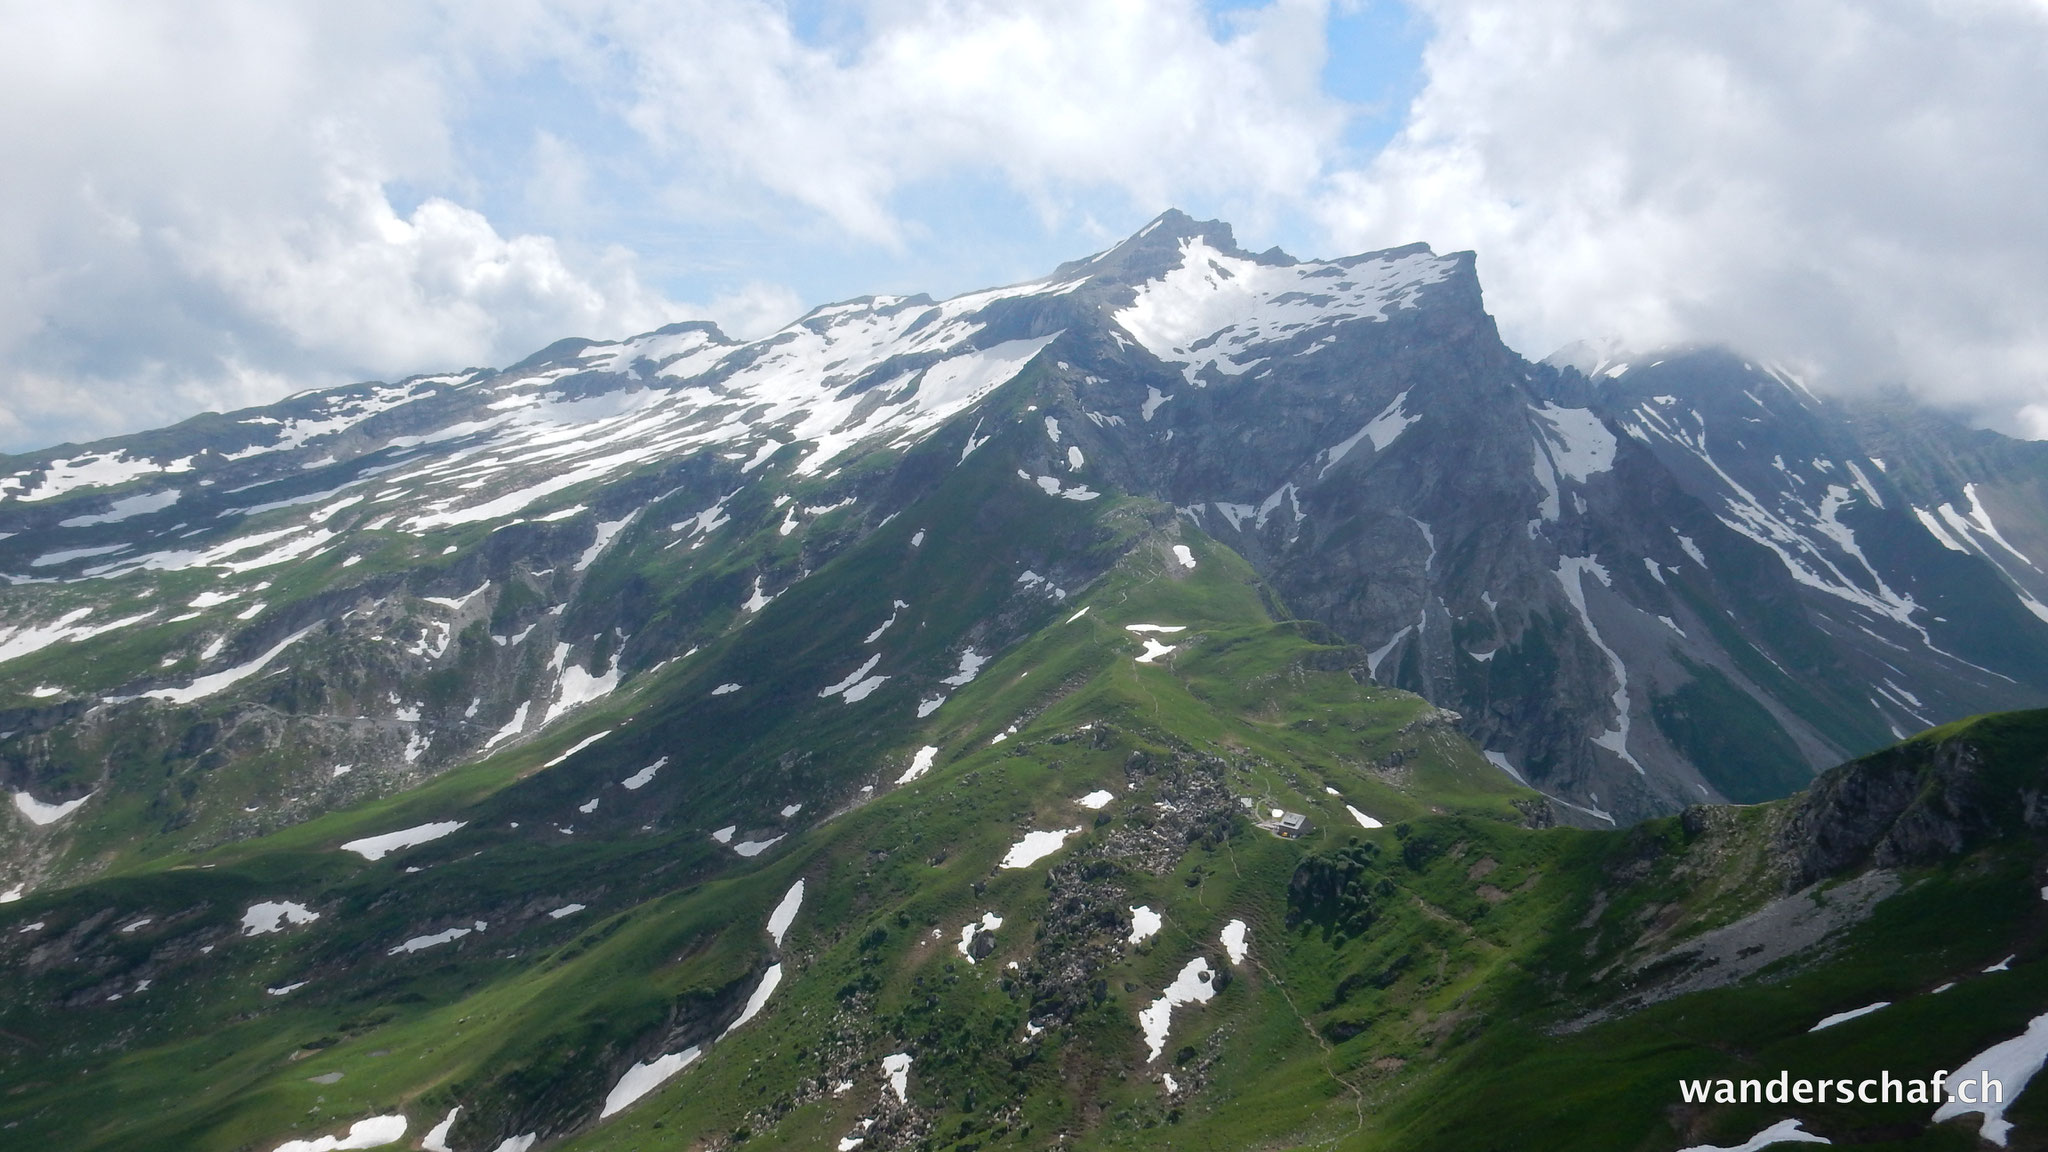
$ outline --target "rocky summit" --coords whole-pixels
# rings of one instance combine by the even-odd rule
[[[0,1000],[0,1129],[29,1148],[321,1149],[1190,1147],[1677,1148],[1790,1123],[1949,1148],[1961,1123],[2026,1134],[2030,1105],[1966,1116],[1682,1103],[1675,1081],[1773,1059],[1889,1060],[1871,1036],[1937,1044],[1946,1069],[2028,1026],[2043,917],[2042,705],[2048,704],[2048,451],[1913,407],[1817,397],[1790,371],[1723,349],[1576,345],[1537,363],[1506,347],[1484,309],[1475,256],[1413,246],[1322,262],[1238,249],[1227,226],[1168,212],[1123,243],[1032,283],[951,298],[869,297],[824,307],[751,344],[687,323],[617,342],[564,339],[518,364],[314,391],[268,406],[0,462]],[[1815,1013],[1883,999],[1867,1020],[1806,1040]]]

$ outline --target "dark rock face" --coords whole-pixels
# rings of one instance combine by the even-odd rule
[[[2048,763],[2004,763],[1995,772],[1988,767],[1999,756],[1985,747],[1985,735],[1974,730],[1946,738],[1923,738],[1841,766],[1823,774],[1789,816],[1779,835],[1780,846],[1792,862],[1788,883],[1795,888],[1863,866],[1895,868],[1925,864],[1963,852],[2000,835],[2048,830],[2048,807],[2042,804],[2043,787],[2048,787]],[[2000,720],[2036,728],[2048,723],[2048,713],[2034,712]]]

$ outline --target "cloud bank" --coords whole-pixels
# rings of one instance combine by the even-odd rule
[[[1844,392],[1896,383],[2005,427],[2048,438],[2048,148],[2047,5],[1993,0],[1941,3],[1780,0],[1737,7],[1691,0],[1636,4],[1574,0],[1431,0],[1425,6],[1437,28],[1427,52],[1427,83],[1398,139],[1367,167],[1336,174],[1318,209],[1339,245],[1371,246],[1413,238],[1479,251],[1490,303],[1510,340],[1535,356],[1579,336],[1617,335],[1631,342],[1720,341],[1801,367]]]

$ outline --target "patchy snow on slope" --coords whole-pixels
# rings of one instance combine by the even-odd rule
[[[1366,443],[1377,453],[1391,446],[1421,416],[1405,414],[1404,407],[1409,392],[1405,390],[1399,394],[1379,413],[1351,436],[1320,453],[1317,459],[1320,464],[1317,475],[1319,480],[1346,457],[1361,442]]]
[[[735,682],[726,682],[716,686],[709,695],[716,697],[726,695],[740,691],[743,686]]]
[[[1241,964],[1248,954],[1248,925],[1240,919],[1233,919],[1227,923],[1220,933],[1220,941],[1225,949],[1231,964]]]
[[[354,1123],[345,1135],[291,1140],[277,1146],[272,1152],[337,1152],[380,1147],[394,1143],[402,1138],[407,1126],[407,1120],[401,1113],[371,1117]]]
[[[974,648],[968,647],[960,654],[958,668],[953,676],[942,679],[939,683],[954,687],[963,686],[975,679],[980,669],[987,663],[988,657],[978,654]]]
[[[1962,1081],[1982,1081],[1983,1077],[1998,1082],[2003,1088],[2001,1100],[1973,1103],[1954,1098],[1941,1105],[1931,1118],[1936,1123],[1974,1113],[1981,1116],[1980,1136],[2001,1147],[2005,1146],[2012,1126],[2004,1117],[2006,1109],[2019,1098],[2023,1090],[2048,1059],[2048,1012],[2033,1018],[2024,1033],[1993,1045],[1966,1061],[1949,1076],[1947,1083],[1951,1091]]]
[[[1188,962],[1161,995],[1139,1014],[1139,1021],[1150,1051],[1148,1062],[1155,1061],[1164,1051],[1173,1008],[1212,1000],[1215,994],[1211,971],[1206,958],[1196,957]]]
[[[320,914],[310,910],[300,903],[288,901],[280,902],[258,902],[247,909],[240,924],[245,936],[255,936],[280,931],[287,925],[301,925],[311,923],[320,919]]]
[[[487,751],[498,744],[519,734],[525,727],[530,707],[530,702],[522,702],[515,710],[510,720],[491,737],[483,746],[483,751]]]
[[[854,671],[839,681],[817,692],[820,698],[827,698],[844,693],[866,679],[880,661],[882,655],[878,653],[871,656]]]
[[[939,749],[935,746],[923,746],[915,753],[909,766],[894,782],[899,785],[906,784],[919,778],[926,774],[932,766]]]
[[[413,937],[387,951],[387,955],[409,954],[455,941],[473,933],[474,929],[467,927],[455,927],[433,934]]]
[[[901,1103],[907,1104],[907,1073],[912,1063],[912,1057],[905,1052],[885,1056],[881,1064],[891,1089]]]
[[[1606,643],[1590,617],[1584,585],[1585,576],[1590,572],[1605,586],[1611,586],[1611,576],[1594,557],[1561,557],[1553,574],[1576,611],[1591,642],[1606,658],[1617,683],[1611,702],[1616,714],[1613,724],[1607,731],[1594,738],[1594,743],[1607,749],[1632,766],[1642,776],[1646,771],[1629,750],[1627,744],[1631,723],[1628,671],[1620,658]]]
[[[957,948],[970,964],[978,963],[971,951],[976,936],[983,932],[994,932],[1002,926],[1004,920],[998,913],[991,911],[983,914],[979,920],[970,922],[961,929]]]
[[[1862,1007],[1826,1016],[1807,1030],[1810,1032],[1816,1032],[1869,1014],[1889,1006],[1893,1002],[1881,1001]]]
[[[1681,1148],[1680,1152],[1761,1152],[1773,1144],[1832,1144],[1830,1139],[1803,1131],[1799,1119],[1782,1119],[1742,1143],[1724,1147],[1719,1144],[1695,1144],[1690,1148]]]
[[[1190,548],[1183,544],[1176,544],[1172,546],[1172,550],[1177,560],[1186,568],[1193,569],[1197,563]]]
[[[0,662],[12,660],[58,643],[74,643],[141,622],[155,615],[155,609],[130,617],[120,618],[101,625],[92,625],[84,622],[94,611],[90,606],[73,610],[46,624],[28,624],[15,627],[0,626]]]
[[[772,911],[767,921],[766,930],[778,948],[782,945],[787,931],[792,925],[801,905],[805,892],[805,880],[798,879]]]
[[[379,860],[389,853],[424,844],[448,835],[465,826],[466,821],[443,821],[428,823],[381,835],[354,840],[341,845],[340,850],[354,852],[371,861]]]
[[[132,517],[160,511],[177,503],[183,494],[178,488],[128,496],[111,501],[107,512],[73,517],[59,521],[59,527],[71,528],[121,522]]]
[[[447,1143],[454,1124],[462,1109],[459,1105],[451,1108],[447,1115],[426,1134],[421,1145],[424,1152],[454,1152]]]
[[[1137,944],[1154,935],[1163,927],[1163,917],[1147,905],[1129,906],[1132,917],[1132,925],[1125,941],[1129,944]]]
[[[603,676],[593,675],[585,668],[572,665],[563,668],[556,685],[556,698],[549,706],[541,721],[544,727],[563,715],[577,708],[607,696],[618,687],[621,677],[621,666],[615,658],[610,669]],[[566,653],[568,645],[557,644],[557,658]]]
[[[1098,789],[1076,800],[1076,803],[1085,808],[1092,810],[1101,810],[1114,799],[1113,792]]]
[[[653,763],[641,769],[630,776],[620,781],[621,786],[630,791],[639,789],[652,781],[661,768],[665,766],[669,758],[664,756]]]
[[[1161,392],[1154,386],[1147,384],[1147,399],[1141,403],[1141,416],[1144,421],[1150,422],[1161,405],[1172,399],[1171,395]]]
[[[600,1119],[606,1118],[628,1107],[686,1068],[703,1054],[700,1047],[692,1046],[680,1052],[660,1056],[650,1061],[636,1063],[625,1072],[607,1095],[600,1113]]]
[[[586,909],[586,905],[579,903],[571,903],[552,910],[548,912],[548,918],[558,920],[582,911]]]
[[[1236,376],[1283,350],[1284,344],[1306,335],[1322,335],[1335,326],[1352,321],[1383,321],[1393,309],[1413,307],[1423,287],[1442,281],[1455,270],[1458,261],[1420,252],[1333,264],[1267,265],[1219,251],[1199,236],[1180,241],[1181,263],[1161,277],[1138,286],[1131,304],[1113,315],[1114,322],[1160,360],[1180,366],[1189,385],[1205,387],[1204,371]]]
[[[1154,662],[1157,658],[1171,653],[1176,650],[1177,646],[1163,644],[1148,637],[1143,639],[1144,652],[1135,658],[1137,663],[1149,664]]]
[[[1347,812],[1353,817],[1362,828],[1369,829],[1376,829],[1384,826],[1382,822],[1351,805],[1346,802],[1345,807]]]
[[[1378,667],[1396,647],[1414,631],[1414,625],[1408,625],[1397,631],[1383,646],[1368,653],[1367,658],[1369,676],[1378,679]]]
[[[595,744],[611,734],[613,730],[607,729],[582,739],[542,765],[544,769],[558,766],[585,749]]]
[[[140,693],[140,697],[164,700],[173,704],[185,704],[216,694],[258,673],[286,649],[323,625],[316,623],[289,635],[249,662],[199,678],[182,687],[156,689]]]
[[[737,831],[737,825],[728,825],[711,833],[711,837],[717,842],[723,844],[729,844]]]
[[[89,792],[76,799],[59,803],[47,803],[39,800],[26,791],[15,791],[14,804],[17,810],[32,823],[39,826],[47,826],[71,814],[84,804],[96,792]]]
[[[750,995],[741,1014],[720,1034],[722,1039],[757,1016],[781,982],[783,970],[780,962],[769,965],[756,987]]]
[[[908,607],[906,602],[899,600],[893,600],[891,613],[879,626],[865,637],[863,643],[872,644],[877,640],[896,622],[901,609]]]
[[[1547,402],[1539,406],[1529,406],[1540,434],[1539,438],[1557,472],[1583,484],[1593,475],[1612,470],[1617,444],[1614,435],[1591,410],[1576,408],[1563,408]]]
[[[891,677],[884,675],[876,675],[868,677],[844,691],[841,695],[841,699],[848,704],[859,702],[871,694]]]
[[[1067,837],[1081,833],[1079,826],[1072,829],[1028,832],[1008,850],[998,866],[1005,869],[1017,869],[1027,867],[1059,850]]]
[[[764,841],[747,840],[732,845],[733,851],[744,858],[750,858],[759,855],[786,837],[779,835]]]

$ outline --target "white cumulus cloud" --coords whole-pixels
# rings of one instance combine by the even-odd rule
[[[1424,0],[1435,29],[1426,54],[1427,82],[1398,138],[1368,167],[1336,174],[1319,210],[1338,246],[1369,247],[1425,238],[1439,249],[1475,248],[1489,301],[1510,341],[1534,356],[1580,336],[1618,335],[1634,343],[1715,340],[1812,370],[1837,389],[1903,382],[1931,397],[2000,422],[2031,405],[2037,436],[2048,432],[2048,199],[2038,191],[2048,177],[2047,5],[2010,1],[1860,3],[1849,0],[1775,0],[1736,7],[1699,0]]]

